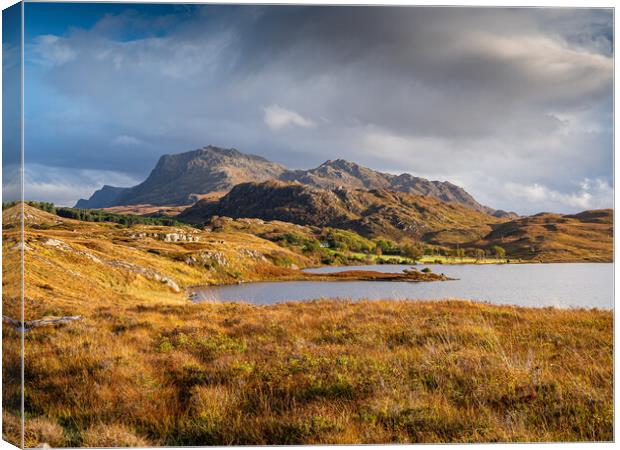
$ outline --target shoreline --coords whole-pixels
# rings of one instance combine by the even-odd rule
[[[318,265],[307,267],[301,270],[315,269],[327,267],[342,267],[385,266],[410,266],[414,267],[419,266],[439,266],[443,265],[450,266],[460,266],[469,265],[473,266],[506,265],[537,265],[560,264],[613,264],[614,260],[597,261],[587,260],[569,260],[571,261],[561,260],[538,261],[530,260],[520,260],[522,261],[498,262],[483,262],[479,263],[473,262],[449,262],[447,261],[438,263],[434,262],[430,262],[418,261],[414,263],[380,263],[358,264],[338,264]]]
[[[355,269],[329,273],[320,273],[304,272],[304,270],[315,268],[332,267],[350,267],[348,266],[320,266],[304,269],[290,270],[290,272],[273,277],[257,280],[240,280],[234,283],[218,283],[202,285],[192,285],[185,288],[189,290],[202,287],[211,287],[232,286],[253,283],[270,282],[321,281],[371,281],[410,282],[454,281],[457,278],[450,278],[443,274],[439,274],[432,272],[423,272],[416,269],[405,272],[385,272],[370,270],[359,270]],[[364,267],[362,265],[354,267]]]
[[[581,311],[590,312],[614,313],[615,308],[594,307],[582,306],[557,306],[553,305],[535,306],[526,306],[514,304],[494,303],[489,301],[455,297],[437,298],[408,298],[390,299],[380,298],[376,299],[368,298],[362,298],[358,299],[338,297],[319,297],[315,298],[302,300],[285,300],[267,304],[254,303],[242,300],[219,300],[215,299],[195,300],[188,298],[190,304],[205,304],[238,305],[248,306],[254,308],[276,308],[282,306],[294,307],[299,304],[313,304],[320,303],[329,304],[336,303],[344,306],[348,305],[361,303],[365,304],[389,302],[402,303],[423,304],[427,306],[431,306],[435,304],[440,305],[444,303],[459,303],[463,305],[498,308],[503,309],[510,309],[530,311],[544,311],[549,310],[569,312],[577,312]],[[260,281],[252,283],[269,283],[269,281]]]

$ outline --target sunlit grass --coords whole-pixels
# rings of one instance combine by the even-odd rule
[[[173,305],[153,302],[114,307],[92,305],[84,310],[86,320],[61,327],[34,329],[26,335],[26,391],[27,441],[31,446],[52,439],[54,445],[166,445],[519,441],[574,441],[611,440],[613,436],[612,367],[612,315],[610,311],[513,308],[457,301],[431,302],[382,301],[356,302],[324,301],[282,304],[267,307],[222,303]],[[4,329],[5,346],[19,345],[18,332]],[[16,412],[9,397],[4,403],[9,417]],[[5,420],[5,434],[14,433],[11,420]],[[7,371],[15,361],[5,361]]]
[[[611,311],[520,308],[459,301],[425,302],[392,301],[352,302],[331,300],[263,306],[229,303],[192,304],[184,288],[196,284],[272,279],[299,276],[274,262],[287,259],[301,266],[309,260],[275,244],[244,233],[202,233],[200,242],[171,243],[152,238],[132,239],[127,233],[160,231],[155,227],[120,228],[110,224],[89,224],[41,216],[47,227],[26,230],[26,320],[50,316],[83,316],[83,320],[59,326],[35,328],[25,333],[26,365],[26,446],[131,446],[164,445],[520,441],[596,441],[613,439],[613,315]],[[11,325],[3,324],[3,433],[6,440],[19,444],[21,334]],[[4,230],[4,256],[3,314],[16,318],[20,312],[16,231]],[[146,268],[177,281],[180,291],[135,269]],[[116,262],[131,263],[130,270]],[[192,256],[201,264],[186,262]],[[202,260],[203,252],[214,257]]]

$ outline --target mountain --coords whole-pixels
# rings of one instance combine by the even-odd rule
[[[463,189],[449,182],[432,181],[405,173],[398,175],[379,172],[342,159],[328,160],[315,169],[290,171],[283,173],[280,179],[286,181],[294,181],[304,184],[327,189],[336,189],[342,187],[357,189],[383,189],[433,197],[442,201],[459,203],[472,209],[501,217],[512,217],[516,214],[490,208],[480,204],[468,193]]]
[[[475,210],[497,216],[515,218],[516,214],[491,209],[478,203],[473,197],[460,187],[448,182],[432,181],[405,173],[396,175],[379,172],[342,159],[329,160],[314,169],[304,170],[291,170],[258,156],[245,154],[236,150],[209,146],[202,149],[179,154],[162,156],[154,169],[144,182],[132,188],[119,188],[107,186],[96,192],[87,200],[82,199],[75,206],[81,208],[101,208],[137,204],[163,206],[191,204],[206,194],[227,192],[235,185],[246,182],[258,182],[273,180],[295,182],[319,188],[332,189],[343,187],[349,189],[383,189],[428,196],[444,201],[459,203]]]
[[[302,225],[348,229],[367,237],[385,237],[397,240],[412,239],[442,246],[457,246],[490,249],[496,245],[504,248],[511,259],[517,259],[550,262],[571,262],[575,261],[608,262],[613,261],[613,209],[587,211],[570,215],[542,213],[509,221],[453,202],[444,202],[431,197],[382,189],[324,189],[293,182],[268,181],[261,183],[245,183],[237,185],[227,194],[218,200],[202,200],[182,212],[177,218],[193,223],[203,223],[215,216],[277,220]]]
[[[303,225],[326,226],[353,230],[365,236],[374,237],[384,236],[395,239],[412,238],[430,241],[440,230],[451,238],[443,240],[443,244],[467,242],[480,239],[492,231],[491,225],[500,222],[499,218],[456,203],[446,202],[430,197],[384,189],[353,189],[347,188],[325,189],[294,182],[269,181],[261,183],[243,183],[236,186],[227,194],[217,201],[200,201],[180,214],[177,218],[194,223],[202,223],[213,216],[226,216],[234,218],[257,218],[265,220],[278,220]]]
[[[242,153],[235,149],[226,149],[209,146],[202,149],[178,154],[162,156],[146,180],[142,183],[131,188],[114,188],[107,186],[96,192],[87,200],[80,200],[75,206],[82,208],[101,208],[115,206],[141,204],[160,205],[181,205],[194,203],[201,195],[216,192],[228,191],[235,185],[249,180],[260,181],[277,178],[286,170],[283,166],[269,161],[259,156]]]
[[[601,262],[613,262],[613,209],[608,209],[584,211],[578,214],[566,215],[543,213],[510,221],[495,225],[493,231],[474,245],[488,248],[494,245],[498,245],[506,249],[507,253],[513,258],[534,259],[546,262],[580,261]]]
[[[77,208],[83,208],[87,209],[102,208],[117,204],[119,197],[124,193],[129,190],[129,188],[108,186],[110,185],[104,185],[101,189],[96,191],[88,200],[82,199],[78,200],[75,206]]]
[[[308,170],[299,170],[287,171],[279,178],[284,181],[296,181],[300,183],[326,189],[335,189],[343,186],[356,189],[377,189],[386,188],[389,184],[389,175],[366,168],[354,163],[340,159],[335,160],[328,160],[316,168]]]

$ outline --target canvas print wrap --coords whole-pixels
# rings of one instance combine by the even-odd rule
[[[24,2],[3,10],[3,401],[3,439],[18,447],[126,447],[256,445],[534,442],[600,442],[613,440],[613,63],[613,10],[609,8],[523,8],[85,3]]]
[[[22,145],[22,52],[22,25],[23,11],[20,3],[4,10],[2,16],[2,185],[3,211],[2,258],[2,380],[3,438],[18,446],[22,446],[23,422],[23,335],[21,331],[23,327],[23,210],[21,206],[23,182]],[[5,214],[4,204],[10,207]]]

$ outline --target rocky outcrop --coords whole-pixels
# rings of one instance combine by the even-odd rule
[[[140,239],[151,238],[162,241],[167,242],[200,242],[200,236],[196,233],[173,232],[167,233],[157,233],[139,232],[137,233],[129,233],[127,236],[133,239]]]
[[[373,190],[383,189],[432,197],[442,201],[459,203],[481,212],[490,213],[495,211],[480,204],[468,193],[464,189],[449,182],[433,181],[405,173],[397,175],[376,171],[342,159],[328,160],[316,168],[305,171],[288,171],[279,178],[287,181],[291,181],[326,189],[336,189],[340,188]]]
[[[163,283],[175,292],[180,292],[181,290],[178,284],[170,278],[152,269],[119,260],[108,261],[108,265],[141,275],[147,279]]]
[[[33,328],[45,326],[52,326],[70,323],[71,322],[82,320],[82,316],[46,316],[39,319],[31,320],[23,322],[23,327],[21,321],[4,315],[2,316],[3,322],[10,324],[20,331],[27,331]]]

